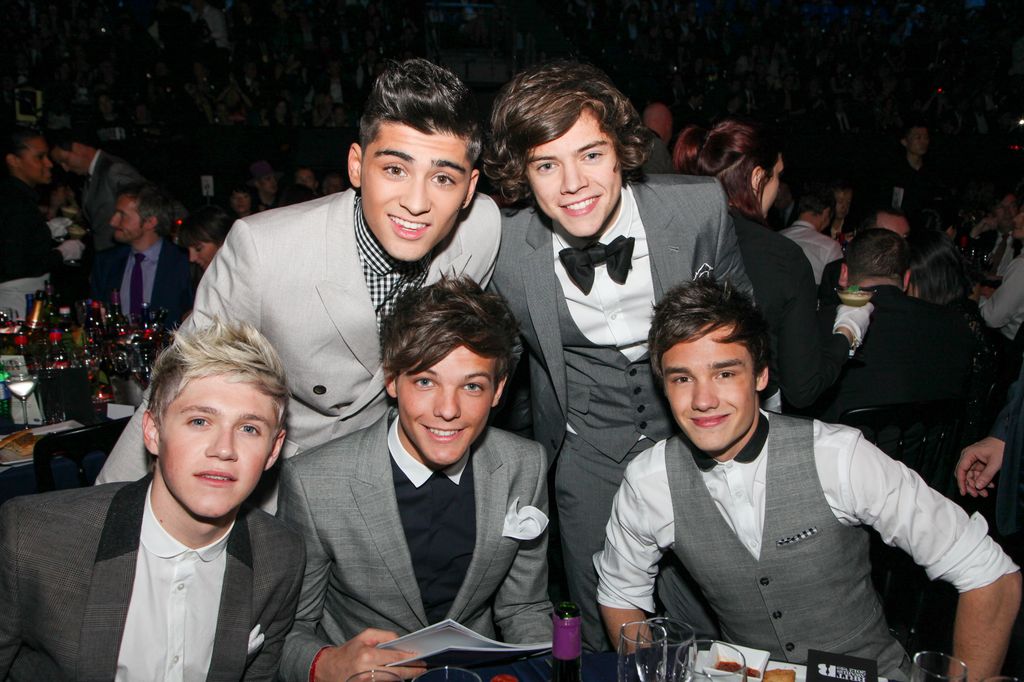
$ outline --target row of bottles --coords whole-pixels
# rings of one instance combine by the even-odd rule
[[[0,337],[0,354],[23,356],[28,371],[34,375],[42,371],[60,371],[75,368],[86,368],[95,404],[109,402],[113,397],[112,378],[133,378],[144,388],[148,386],[150,369],[157,354],[170,340],[170,332],[165,328],[166,310],[151,311],[145,303],[139,319],[130,319],[123,314],[118,291],[113,290],[109,306],[95,300],[78,301],[73,305],[60,305],[53,296],[52,289],[47,282],[46,287],[28,298],[24,320],[7,322]],[[8,416],[10,408],[10,398],[3,392],[0,396],[0,417]]]

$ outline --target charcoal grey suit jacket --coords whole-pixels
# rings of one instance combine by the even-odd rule
[[[286,641],[280,676],[286,680],[307,680],[311,661],[323,646],[341,644],[370,626],[405,634],[429,626],[398,509],[387,441],[388,423],[387,415],[370,428],[336,439],[284,462],[280,482],[278,516],[305,536],[308,560],[295,625]],[[547,531],[532,540],[519,541],[503,535],[504,518],[511,502],[518,497],[518,509],[531,505],[547,513],[546,460],[538,444],[489,427],[476,443],[472,451],[476,515],[476,544],[466,576],[447,616],[483,635],[517,643],[548,641],[551,636],[551,606],[547,596]]]
[[[567,421],[569,400],[558,313],[559,299],[563,295],[555,273],[551,226],[546,217],[532,209],[504,215],[502,223],[502,243],[491,286],[505,297],[520,324],[529,354],[531,411],[534,436],[553,458],[561,447]],[[648,241],[656,300],[675,285],[704,276],[731,283],[748,294],[752,292],[740,255],[735,231],[722,188],[713,178],[675,175],[651,176],[647,182],[631,184]]]
[[[150,480],[148,476],[140,481],[15,498],[0,506],[0,680],[113,681],[133,587],[145,499]],[[304,549],[300,540],[277,520],[257,509],[242,509],[228,539],[224,583],[208,680],[273,680],[277,672],[283,641],[292,624],[301,583]],[[249,635],[257,624],[265,638],[261,648],[248,653]]]
[[[92,230],[94,245],[97,251],[105,250],[117,245],[112,238],[113,229],[110,224],[115,208],[118,193],[127,186],[145,181],[142,175],[127,162],[102,150],[98,150],[95,168],[82,189],[82,211]]]

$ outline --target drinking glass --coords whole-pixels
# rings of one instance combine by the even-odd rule
[[[347,678],[346,682],[402,682],[402,678],[394,672],[382,669],[371,669],[365,671],[359,672],[352,675]]]
[[[677,651],[674,669],[675,675],[673,682],[747,682],[747,664],[742,652],[724,642],[706,639],[695,639],[690,647],[680,647]],[[738,670],[732,673],[715,667],[721,663],[732,663],[738,665]]]
[[[915,654],[913,658],[910,678],[911,682],[964,682],[967,678],[967,667],[964,662],[954,657],[940,652],[924,651]]]
[[[620,629],[617,663],[617,682],[663,682],[666,669],[666,642],[668,634],[663,626],[646,620],[623,623]]]
[[[659,674],[659,682],[674,682],[678,679],[677,660],[677,655],[680,649],[689,650],[695,639],[695,633],[692,626],[680,620],[667,617],[656,617],[645,620],[649,625],[662,628],[665,632],[665,664],[664,671]]]
[[[481,682],[481,678],[476,673],[466,669],[457,667],[445,666],[428,670],[415,678],[414,682]]]
[[[9,375],[6,381],[8,390],[21,402],[22,408],[23,421],[26,429],[31,428],[28,422],[27,409],[27,403],[28,399],[33,393],[37,385],[37,377],[26,373],[17,372]]]

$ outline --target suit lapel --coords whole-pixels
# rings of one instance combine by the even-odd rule
[[[237,518],[228,541],[226,563],[214,644],[207,680],[240,679],[245,668],[248,651],[248,639],[253,620],[252,608],[253,600],[253,563],[251,541],[246,517],[243,512]]]
[[[685,225],[685,217],[689,212],[686,206],[670,206],[647,183],[636,183],[631,185],[648,242],[648,249],[651,256],[652,272],[655,288],[656,299],[660,300],[665,291],[678,283],[692,279],[691,264],[683,261],[679,254],[693,253],[692,236],[687,231]],[[686,193],[677,192],[681,202],[685,199]]]
[[[133,587],[140,537],[143,511],[150,480],[148,476],[142,480],[125,486],[114,495],[109,506],[95,560],[79,636],[79,654],[76,679],[111,679],[115,677],[118,657]]]
[[[409,608],[408,618],[402,623],[410,632],[429,625],[424,609],[399,513],[391,467],[387,441],[388,419],[384,418],[365,432],[359,469],[350,483],[351,491],[369,535],[380,556],[382,564],[390,574]]]
[[[541,352],[555,388],[557,398],[564,414],[568,412],[566,376],[558,313],[558,297],[562,295],[559,282],[555,274],[551,229],[542,223],[539,214],[535,212],[529,224],[526,236],[526,252],[522,267],[522,273],[530,317],[536,334]]]
[[[508,469],[499,453],[487,447],[485,437],[472,454],[474,479],[476,519],[476,535],[474,551],[464,580],[451,606],[448,617],[459,621],[470,606],[479,602],[475,597],[480,589],[487,585],[486,577],[502,536],[506,507],[509,491]]]
[[[372,375],[378,371],[380,363],[376,318],[364,278],[357,250],[353,220],[354,202],[354,192],[349,191],[338,201],[332,202],[329,209],[324,244],[325,270],[327,278],[316,283],[316,288],[327,314],[331,319],[339,334],[361,365]]]

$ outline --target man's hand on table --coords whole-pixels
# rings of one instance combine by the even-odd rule
[[[315,682],[343,682],[356,673],[376,668],[383,668],[388,664],[408,658],[412,653],[398,650],[376,648],[378,644],[394,640],[399,636],[395,632],[368,628],[342,645],[328,648],[316,659]],[[405,667],[390,667],[388,670],[404,678],[411,678],[423,672],[426,667],[422,665]]]
[[[989,436],[963,449],[955,471],[959,490],[961,495],[969,495],[973,497],[988,497],[988,489],[993,487],[992,479],[1002,466],[1005,446],[1004,440]]]

